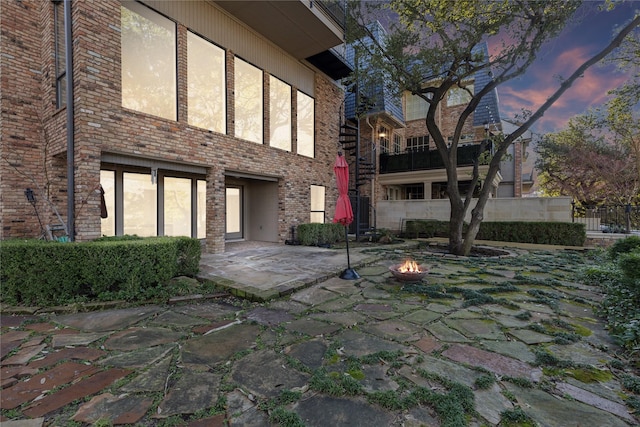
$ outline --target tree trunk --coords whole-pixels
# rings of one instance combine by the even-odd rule
[[[451,208],[449,234],[449,252],[456,255],[463,255],[463,247],[464,243],[463,236],[463,231],[464,219],[466,211],[462,203],[454,203],[452,200],[450,204]]]
[[[483,216],[484,208],[486,204],[488,197],[482,197],[482,195],[478,200],[476,205],[472,211],[471,221],[470,222],[464,237],[464,242],[462,248],[462,255],[467,256],[470,254],[474,242],[477,235],[479,231],[480,226],[483,220]],[[490,185],[489,183],[484,185]]]

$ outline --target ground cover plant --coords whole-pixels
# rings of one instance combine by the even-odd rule
[[[632,412],[640,409],[640,385],[633,348],[592,350],[611,359],[596,362],[598,366],[571,359],[574,348],[591,347],[601,295],[607,291],[605,301],[613,296],[607,289],[613,282],[631,283],[619,266],[619,259],[636,250],[633,242],[626,241],[610,251],[531,251],[505,250],[496,256],[454,257],[428,245],[407,243],[401,246],[380,245],[367,247],[366,252],[379,255],[380,262],[358,269],[363,278],[356,286],[348,286],[353,298],[338,297],[339,301],[352,300],[333,310],[322,304],[288,312],[294,318],[283,323],[260,322],[247,313],[260,309],[270,319],[271,311],[284,310],[288,303],[297,304],[287,298],[258,303],[231,297],[224,302],[237,308],[224,315],[224,320],[260,323],[260,331],[252,346],[239,349],[220,363],[210,367],[210,372],[220,376],[217,403],[195,414],[181,414],[158,420],[152,417],[165,398],[164,392],[155,392],[153,405],[139,426],[177,426],[212,416],[239,417],[232,403],[239,395],[252,396],[253,405],[275,426],[305,426],[299,408],[311,399],[322,396],[334,399],[357,401],[398,416],[426,407],[441,426],[482,425],[483,409],[478,393],[499,393],[513,406],[498,413],[500,426],[538,426],[534,412],[527,406],[519,406],[523,400],[519,390],[554,394],[555,385],[572,381],[595,387],[617,380],[620,399]],[[448,323],[453,327],[486,325],[503,334],[515,331],[548,338],[527,346],[532,356],[527,369],[541,371],[542,381],[535,381],[525,375],[499,375],[491,369],[459,363],[466,376],[450,376],[437,368],[438,363],[451,365],[451,359],[445,352],[452,347],[481,349],[494,339],[472,331],[464,345],[443,339],[440,348],[431,351],[423,350],[408,338],[412,323],[423,334],[433,335],[433,323]],[[255,393],[233,376],[239,362],[257,352],[272,353],[284,362],[281,368],[303,373],[309,377],[303,386],[281,390],[276,396],[266,397]],[[289,326],[298,321],[331,317],[333,311],[368,319],[346,324],[321,335],[307,334]],[[431,270],[424,282],[403,284],[386,272],[386,266],[410,258]],[[165,387],[168,391],[188,369],[181,361],[182,349],[199,334],[189,327],[172,354],[171,376]],[[355,352],[352,331],[394,342],[393,351],[371,345],[367,353]],[[310,361],[300,349],[311,342],[325,350],[318,361]],[[63,425],[85,401],[79,401],[58,414],[53,425]],[[371,307],[371,318],[358,311],[357,305],[395,307],[396,311],[377,312]],[[132,380],[133,374],[108,390],[113,395],[121,394],[120,386]],[[22,419],[21,408],[1,413],[13,419]],[[157,326],[157,319],[150,318],[139,326]],[[392,328],[376,331],[376,327],[387,322]],[[616,300],[616,310],[627,308],[620,300]],[[576,317],[569,314],[568,306],[580,314]],[[331,284],[317,286],[325,293]],[[105,344],[102,340],[91,344],[97,348]],[[385,388],[375,388],[372,383],[385,384]]]
[[[599,264],[588,268],[583,273],[583,279],[585,283],[601,286],[606,295],[599,308],[598,313],[606,318],[610,334],[623,346],[630,356],[637,360],[640,353],[640,237],[632,236],[618,241],[607,250],[597,254]]]

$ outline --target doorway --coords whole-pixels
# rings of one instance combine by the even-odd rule
[[[225,240],[240,240],[244,238],[243,225],[243,186],[227,185],[226,190],[225,207],[226,205],[226,223]]]

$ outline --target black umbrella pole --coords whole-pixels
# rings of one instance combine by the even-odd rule
[[[350,265],[349,242],[347,226],[345,226],[345,234],[347,254],[348,268],[341,273],[340,278],[347,280],[352,280],[359,279],[360,277],[356,271],[352,269]]]

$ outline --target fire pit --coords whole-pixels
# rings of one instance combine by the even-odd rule
[[[395,265],[388,267],[394,277],[398,280],[405,282],[417,282],[421,281],[428,272],[428,269],[424,267],[419,265],[414,261],[407,260],[404,263]]]

